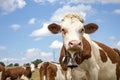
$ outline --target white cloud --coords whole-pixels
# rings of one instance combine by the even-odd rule
[[[25,57],[26,58],[30,60],[39,59],[46,61],[47,59],[47,61],[50,60],[51,62],[52,58],[52,53],[48,52],[44,52],[39,49],[35,48],[30,48],[32,49],[28,49],[25,53],[24,51]]]
[[[63,43],[57,40],[56,40],[52,42],[50,46],[50,48],[55,49],[61,48],[63,44]]]
[[[120,9],[118,9],[114,10],[115,15],[116,14],[119,14],[120,16]]]
[[[120,46],[120,41],[116,44],[119,46]]]
[[[47,26],[48,28],[48,23],[44,23],[42,28],[35,30],[29,35],[31,36],[35,36],[36,37],[41,36],[45,36],[49,34],[50,32],[49,33]]]
[[[110,43],[112,48],[116,48],[120,50],[120,41],[113,40],[113,41],[114,42]]]
[[[97,3],[106,4],[119,4],[120,2],[120,0],[34,0],[34,2],[39,3],[43,3],[47,2],[52,3],[58,2],[60,4],[77,4],[82,3],[93,4]]]
[[[11,25],[11,28],[15,31],[19,29],[20,27],[20,25],[18,24],[15,24]]]
[[[111,36],[109,37],[111,40],[115,40],[117,38],[115,36]]]
[[[68,13],[77,13],[82,17],[85,19],[87,13],[90,12],[88,13],[93,12],[92,7],[90,5],[86,5],[80,4],[81,5],[74,6],[66,5],[61,8],[60,8],[54,12],[53,16],[51,17],[51,21],[60,21],[61,19],[61,17],[62,19],[64,15]]]
[[[120,2],[120,0],[97,0],[99,2],[103,4],[111,4],[109,3],[115,4],[119,4]],[[95,0],[94,0],[94,1],[95,1]]]
[[[49,52],[44,52],[37,48],[30,48],[32,49],[28,49],[24,52],[22,54],[23,57],[21,58],[13,58],[7,57],[9,58],[5,57],[7,58],[0,58],[0,62],[1,60],[3,62],[7,65],[11,63],[15,64],[13,63],[20,63],[18,64],[22,65],[26,63],[29,63],[37,59],[40,59],[44,61],[52,61],[53,59],[53,54]]]
[[[71,0],[67,2],[70,3],[77,3],[75,4],[82,3],[95,3],[108,4],[112,4],[110,3],[115,4],[116,4],[120,3],[120,0]]]
[[[7,66],[8,65],[12,63],[14,64],[15,63],[19,63],[21,65],[25,64],[26,63],[24,62],[29,63],[25,61],[28,61],[24,58],[19,59],[17,58],[4,58],[0,59],[0,61],[4,62]]]
[[[36,18],[31,18],[28,22],[28,24],[35,24],[36,20]]]
[[[38,3],[42,3],[46,1],[44,0],[34,0],[34,2]]]
[[[0,0],[0,7],[2,8],[3,12],[3,14],[7,14],[16,10],[17,8],[22,9],[26,4],[25,0]]]
[[[39,41],[43,38],[40,37],[38,37],[33,40],[35,41]]]
[[[43,3],[47,2],[52,3],[56,2],[58,0],[34,0],[34,2],[39,3]]]
[[[7,48],[4,46],[0,46],[0,50],[5,50]]]
[[[117,43],[117,47],[120,49],[120,41]]]
[[[76,4],[81,3],[93,3],[97,0],[68,0],[67,2],[68,4],[72,3]]]
[[[102,20],[98,18],[98,19],[95,20],[95,22],[100,23],[102,22]]]

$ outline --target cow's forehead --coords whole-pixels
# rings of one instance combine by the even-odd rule
[[[73,28],[78,28],[76,27],[81,28],[83,27],[83,19],[77,15],[75,14],[69,14],[67,15],[62,19],[61,23],[61,27],[63,28],[67,28],[67,29],[72,28],[75,27]]]
[[[77,14],[71,13],[66,15],[65,15],[63,19],[61,20],[64,21],[66,19],[73,19],[74,18],[78,20],[83,23],[84,21],[84,19]]]
[[[79,28],[80,29],[81,27],[82,29],[84,24],[82,23],[77,19],[74,20],[74,21],[71,19],[68,19],[64,20],[62,23],[61,21],[61,26],[62,28],[71,29]]]

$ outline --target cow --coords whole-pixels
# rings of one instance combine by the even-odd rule
[[[0,80],[4,80],[5,74],[5,70],[4,66],[0,64]]]
[[[91,34],[95,32],[98,28],[98,25],[94,23],[84,24],[84,19],[79,16],[80,15],[73,13],[69,13],[71,14],[66,14],[59,24],[55,23],[52,23],[48,25],[48,28],[51,33],[56,34],[60,33],[61,31],[63,40],[63,45],[61,50],[59,60],[60,64],[63,69],[64,70],[68,70],[66,69],[71,68],[72,70],[72,76],[73,80],[120,80],[120,59],[118,53],[115,51],[110,47],[104,44],[94,40],[90,39],[89,34]],[[83,78],[82,77],[82,76],[86,78],[85,79]],[[78,76],[83,75],[80,77]]]
[[[55,63],[51,62],[43,62],[41,63],[39,64],[41,65],[38,65],[40,77],[40,80],[71,80],[71,72],[70,74],[71,70],[70,69],[66,71],[65,71],[61,68],[60,64]]]
[[[9,78],[11,80],[21,79],[24,80],[30,80],[30,79],[32,75],[32,71],[33,73],[35,69],[34,68],[33,63],[32,65],[24,67],[24,66],[19,67],[7,68],[5,70],[5,80]]]

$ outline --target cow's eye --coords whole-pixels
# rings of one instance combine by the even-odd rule
[[[63,29],[61,30],[63,34],[66,34],[67,32],[67,30]]]
[[[63,32],[66,30],[62,29],[62,33]]]
[[[81,28],[80,33],[82,33],[86,30],[82,29]]]

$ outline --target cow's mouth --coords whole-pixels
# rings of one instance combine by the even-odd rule
[[[64,64],[68,67],[72,68],[77,67],[80,62],[81,62],[82,56],[80,55],[82,55],[81,51],[76,51],[72,57],[71,55],[67,50],[65,53],[64,61],[63,59],[63,64]]]

